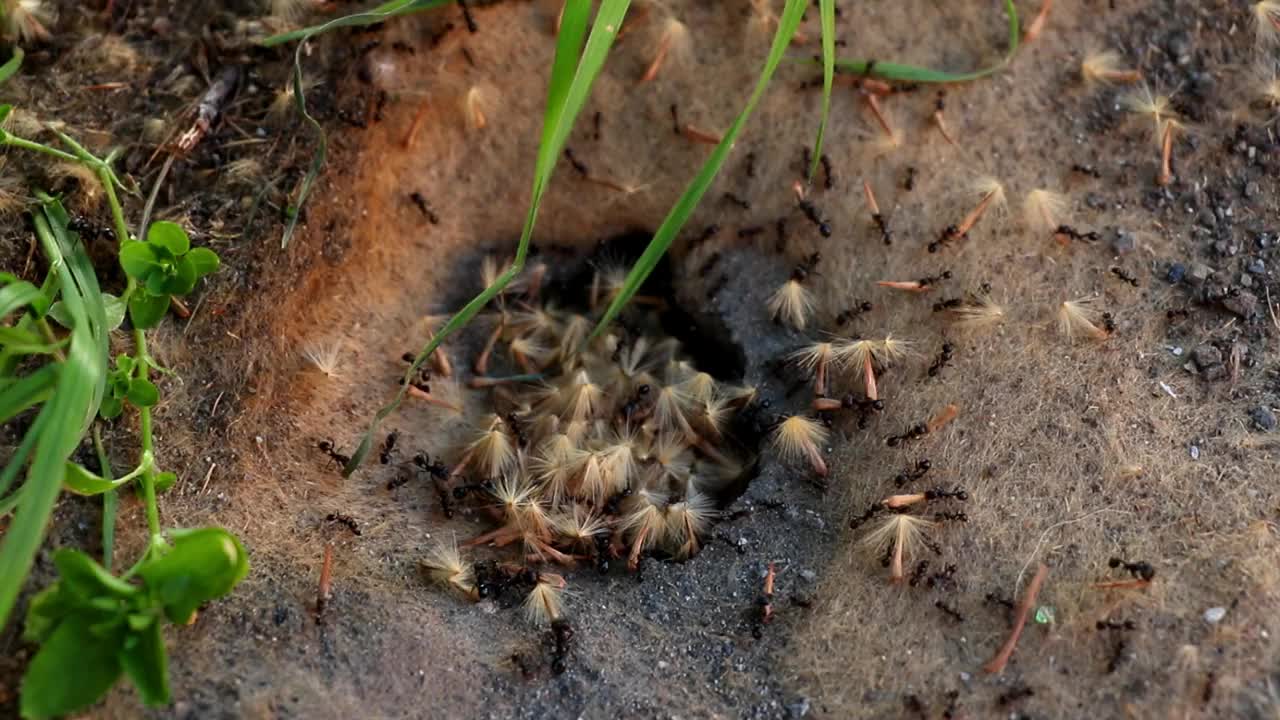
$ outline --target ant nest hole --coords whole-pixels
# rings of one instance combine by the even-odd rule
[[[699,325],[675,304],[667,265],[660,265],[615,321],[593,336],[598,320],[623,289],[628,261],[611,248],[643,246],[644,236],[629,235],[610,243],[574,270],[557,271],[548,251],[530,261],[524,273],[478,317],[482,344],[472,364],[471,392],[487,393],[482,414],[470,417],[466,440],[452,450],[450,466],[420,454],[414,462],[433,477],[447,516],[463,510],[488,519],[490,529],[464,545],[497,547],[495,560],[470,562],[453,545],[437,547],[423,563],[423,571],[436,583],[471,600],[491,598],[509,606],[520,597],[533,622],[551,626],[557,650],[551,667],[563,670],[568,634],[562,599],[565,580],[551,569],[583,567],[602,573],[637,571],[647,557],[681,562],[699,553],[720,510],[736,499],[754,474],[764,412],[754,388],[735,383],[745,361],[741,349],[715,340],[728,332]],[[431,375],[449,371],[447,362],[432,358],[413,381],[413,394],[429,396]],[[489,279],[502,264],[485,257],[482,275]]]

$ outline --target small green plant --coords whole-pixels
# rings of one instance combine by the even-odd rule
[[[120,298],[102,291],[84,246],[69,228],[69,217],[58,200],[38,191],[32,218],[36,236],[50,267],[40,286],[0,273],[0,320],[14,319],[0,326],[0,423],[36,411],[18,448],[0,473],[0,517],[15,514],[0,540],[0,624],[6,624],[44,534],[60,489],[103,498],[103,564],[74,549],[60,548],[53,557],[60,579],[31,600],[23,637],[41,646],[24,675],[20,705],[23,717],[45,718],[77,711],[97,701],[125,673],[148,705],[168,703],[169,688],[162,622],[189,623],[199,605],[228,593],[248,572],[247,555],[237,539],[221,528],[162,530],[156,495],[174,484],[177,474],[160,470],[156,456],[151,411],[161,396],[149,373],[163,370],[147,352],[146,330],[160,324],[173,297],[190,293],[200,278],[218,269],[218,256],[208,248],[192,248],[186,232],[174,223],[156,222],[142,241],[130,236],[116,189],[125,189],[110,167],[115,155],[98,158],[63,133],[58,135],[66,151],[0,131],[0,147],[14,147],[84,165],[94,171],[105,189],[119,246],[118,258],[128,281]],[[149,541],[133,566],[119,577],[112,574],[117,489],[132,483],[144,501]],[[135,468],[115,479],[94,418],[119,419],[129,408],[137,412],[140,450]],[[133,353],[119,355],[110,370],[108,334],[123,323],[127,311],[132,327]],[[69,460],[92,426],[101,475]],[[0,122],[12,109],[1,105]],[[50,319],[66,330],[59,334]]]

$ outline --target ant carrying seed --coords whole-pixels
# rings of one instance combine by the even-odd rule
[[[1155,569],[1150,563],[1143,561],[1129,562],[1117,557],[1111,557],[1108,562],[1108,566],[1114,569],[1123,566],[1123,569],[1130,573],[1134,577],[1146,581],[1151,581],[1154,577],[1156,573]]]
[[[1071,166],[1071,171],[1080,174],[1092,177],[1096,179],[1101,179],[1101,174],[1093,165],[1076,163]]]
[[[399,430],[393,430],[385,438],[380,454],[380,463],[385,465],[390,463],[395,450],[399,435]]]
[[[331,463],[334,463],[341,467],[344,466],[350,462],[350,457],[336,450],[336,445],[330,440],[323,440],[317,443],[317,447],[323,452],[327,454]]]
[[[584,178],[589,177],[590,173],[588,167],[578,159],[571,148],[566,147],[563,153],[566,159],[576,171]]]
[[[723,192],[722,199],[735,205],[744,210],[750,210],[752,206],[751,206],[750,202],[743,199],[731,192]]]
[[[721,258],[721,253],[717,251],[711,254],[707,259],[700,267],[698,273],[698,277],[706,277],[710,272],[719,262]]]
[[[869,182],[864,181],[863,184],[864,195],[874,223],[880,232],[883,243],[887,246],[892,244],[892,232],[889,226],[888,219],[882,214],[875,196]]]
[[[420,211],[432,225],[438,225],[440,221],[438,216],[429,206],[424,196],[420,192],[414,191],[409,196],[411,201],[417,206]]]
[[[945,91],[939,90],[936,97],[934,107],[934,111],[932,118],[935,124],[946,141],[953,146],[957,144],[950,133],[944,120],[943,113],[945,109]]]
[[[897,447],[901,442],[913,440],[920,438],[929,433],[929,427],[924,423],[918,423],[910,428],[904,433],[900,435],[891,436],[885,440],[888,447]]]
[[[950,342],[944,342],[938,356],[934,361],[928,371],[928,377],[934,377],[952,360],[954,347]]]
[[[765,232],[765,228],[761,226],[752,226],[750,227],[743,228],[738,231],[737,236],[741,239],[753,238]]]
[[[926,576],[929,565],[929,561],[926,559],[918,562],[918,563],[913,571],[908,583],[910,587],[916,587]]]
[[[348,515],[339,513],[331,513],[325,517],[325,523],[336,524],[340,524],[344,526],[355,536],[361,536],[362,534],[357,520]]]
[[[798,206],[804,215],[818,230],[821,236],[828,239],[832,234],[832,230],[828,221],[822,217],[818,208],[804,196],[804,188],[798,180],[793,186],[797,201]]]
[[[901,488],[909,482],[922,478],[931,468],[931,462],[927,459],[922,459],[916,462],[914,468],[909,468],[898,474],[894,479],[895,486]]]
[[[835,321],[838,326],[843,326],[851,320],[861,314],[866,312],[870,312],[874,307],[872,303],[867,301],[863,301],[852,306],[836,315]]]
[[[985,178],[979,181],[978,188],[982,194],[982,198],[974,208],[964,217],[958,225],[949,225],[942,230],[937,240],[930,243],[927,248],[929,253],[935,253],[957,241],[964,240],[984,215],[992,204],[1003,205],[1005,201],[1005,195],[1004,186],[997,180],[993,178]]]
[[[1117,266],[1114,266],[1109,269],[1111,273],[1121,280],[1128,283],[1135,288],[1139,286],[1139,282],[1137,278],[1122,268]]]
[[[930,276],[912,281],[876,281],[878,286],[911,292],[924,292],[933,288],[933,286],[944,280],[948,280],[952,278],[952,272],[948,270],[937,276]]]
[[[774,586],[776,574],[774,563],[769,563],[761,595],[757,597],[756,604],[757,610],[752,623],[752,636],[756,639],[760,639],[763,634],[763,625],[769,624],[773,620],[774,611],[772,603],[774,592]]]
[[[876,502],[871,505],[862,515],[850,519],[849,524],[849,529],[856,529],[870,520],[880,513],[885,509],[882,503]]]
[[[998,697],[997,702],[1000,705],[1007,705],[1031,697],[1035,694],[1032,689],[1024,685],[1020,685],[1013,688]]]
[[[934,606],[953,619],[955,622],[960,623],[964,622],[964,616],[951,606],[941,599],[937,599],[934,604]]]

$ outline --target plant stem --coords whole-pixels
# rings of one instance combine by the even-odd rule
[[[8,135],[4,139],[2,144],[45,154],[70,162],[81,162],[80,158],[75,155],[38,143],[14,136]]]
[[[103,163],[96,168],[100,181],[104,187],[112,213],[118,243],[121,247],[127,241],[131,239],[124,217],[123,210],[113,184],[109,166]],[[131,277],[129,283],[132,285],[133,281]]]
[[[38,318],[36,323],[46,341],[51,344],[56,344],[57,339],[52,329],[45,318]],[[65,354],[59,349],[54,349],[53,354],[57,361],[61,362],[65,360]]]
[[[116,490],[109,490],[103,494],[103,523],[102,528],[103,566],[108,570],[112,568],[116,514],[118,498]],[[93,440],[99,463],[100,475],[108,481],[114,480],[109,458],[104,446],[99,425],[95,423],[93,427]]]
[[[144,468],[141,479],[152,546],[156,544],[161,532],[155,486],[155,473],[154,462],[149,462],[149,458],[154,457],[151,410],[149,407],[139,408],[142,464]],[[134,335],[136,350],[136,377],[149,381],[149,356],[146,345],[144,330],[134,329]]]

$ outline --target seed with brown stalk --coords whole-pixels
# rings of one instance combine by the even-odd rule
[[[829,432],[820,422],[801,415],[794,415],[778,424],[773,433],[771,440],[771,445],[785,461],[805,460],[811,465],[818,476],[827,477],[828,469],[819,447],[828,442]]]

